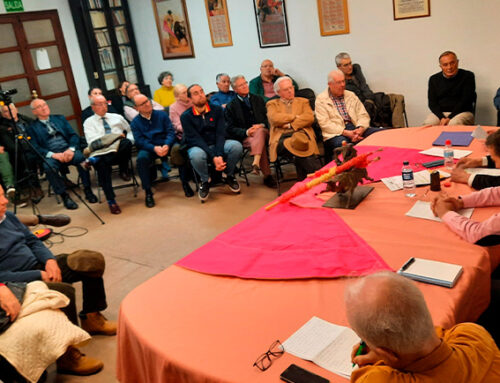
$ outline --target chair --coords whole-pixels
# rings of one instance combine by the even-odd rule
[[[281,184],[285,182],[293,182],[298,180],[297,176],[285,179],[283,179],[284,175],[283,174],[282,166],[291,164],[295,165],[293,156],[288,157],[286,156],[282,156],[278,155],[276,161],[271,162],[271,167],[273,167],[275,171],[277,188],[277,193],[279,197],[281,194]]]
[[[242,154],[238,163],[237,168],[238,175],[242,178],[244,178],[247,186],[249,187],[250,185],[247,175],[247,174],[251,172],[253,170],[250,168],[245,168],[244,163],[245,159],[249,156],[251,149],[247,147],[246,149],[244,146]]]
[[[135,175],[135,171],[133,163],[132,158],[130,158],[129,163],[130,173],[131,179],[129,183],[122,184],[114,186],[113,185],[113,189],[120,189],[129,187],[133,187],[134,193],[134,197],[137,197],[139,186],[139,184]],[[97,181],[97,193],[98,202],[100,203],[102,202],[101,195],[102,191],[102,187],[100,185]],[[112,165],[112,174],[119,173],[119,169],[118,165]],[[94,176],[98,181],[97,171],[94,167]]]

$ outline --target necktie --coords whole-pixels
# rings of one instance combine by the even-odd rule
[[[44,121],[44,122],[47,128],[49,136],[50,134],[51,136],[56,134],[56,130],[54,126],[49,120]]]
[[[103,125],[105,130],[105,134],[109,134],[111,133],[111,129],[105,118],[106,117],[102,117]]]
[[[251,109],[250,100],[249,102],[249,97],[247,96],[248,97],[244,97],[243,100],[246,105],[249,109]]]

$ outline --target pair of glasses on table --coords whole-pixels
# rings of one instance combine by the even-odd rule
[[[277,358],[283,355],[284,351],[283,347],[280,341],[276,340],[269,347],[268,351],[259,356],[255,362],[254,362],[253,366],[258,368],[262,371],[266,371],[272,364],[273,361],[271,357]]]

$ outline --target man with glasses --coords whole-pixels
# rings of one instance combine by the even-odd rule
[[[138,110],[136,109],[136,105],[134,104],[133,99],[136,95],[141,94],[138,85],[132,83],[127,86],[126,91],[126,96],[129,100],[124,103],[124,114],[126,119],[130,122],[139,114]],[[152,105],[153,109],[161,111],[165,111],[164,107],[155,101],[150,98]]]
[[[361,68],[359,64],[353,64],[351,58],[348,53],[344,52],[340,52],[335,58],[335,62],[338,69],[343,72],[345,76],[346,88],[348,90],[355,93],[363,104],[367,99],[372,100],[374,99],[374,94],[369,87],[363,74]]]
[[[28,128],[28,132],[31,136],[33,146],[45,159],[43,166],[50,184],[56,194],[60,195],[66,208],[72,210],[78,208],[78,205],[72,200],[67,192],[63,177],[58,174],[62,170],[69,165],[76,166],[84,187],[85,198],[91,203],[97,203],[97,198],[93,193],[91,188],[89,171],[84,169],[81,165],[85,159],[80,147],[80,138],[63,115],[51,115],[50,109],[45,100],[38,98],[32,101],[30,105],[33,113],[37,118],[33,124]]]
[[[475,86],[475,77],[473,72],[458,68],[459,61],[455,53],[451,51],[445,51],[439,57],[439,65],[442,71],[433,75],[429,78],[428,89],[428,105],[432,113],[428,115],[424,122],[424,125],[439,125],[443,126],[450,125],[474,125],[474,105],[476,97]]]
[[[271,188],[276,187],[276,181],[272,178],[267,151],[267,147],[269,136],[269,132],[266,107],[262,98],[256,95],[250,94],[248,84],[244,76],[238,75],[231,78],[231,83],[232,87],[236,93],[236,98],[227,105],[225,112],[226,127],[228,136],[242,143],[243,147],[251,149],[251,154],[253,157],[252,172],[258,176],[262,171],[264,178],[264,184]]]
[[[87,161],[96,168],[98,175],[99,183],[102,187],[112,214],[120,214],[121,210],[115,199],[115,196],[112,185],[112,164],[118,164],[120,177],[126,182],[130,181],[129,166],[131,155],[133,137],[130,127],[125,118],[118,114],[112,113],[108,113],[108,104],[106,98],[101,95],[96,95],[91,100],[91,106],[94,114],[85,121],[84,126],[84,132],[88,145],[96,149]],[[104,136],[110,137],[110,141],[107,145],[103,144],[104,140],[102,140]]]
[[[94,112],[92,108],[92,105],[89,106],[83,110],[81,116],[82,124],[90,117],[94,114]],[[88,94],[89,102],[94,97],[99,95],[102,96],[103,94],[102,90],[99,88],[96,87],[89,89]],[[118,113],[118,112],[111,103],[111,101],[107,101],[108,103],[108,112],[111,113]]]
[[[151,169],[151,166],[158,157],[163,162],[168,160],[167,156],[171,154],[175,139],[175,131],[167,114],[162,111],[154,110],[152,102],[148,97],[142,94],[138,94],[133,97],[133,101],[137,110],[138,114],[131,122],[131,126],[136,145],[139,151],[136,162],[137,168],[145,194],[145,204],[149,209],[155,206],[152,189],[152,184],[153,178],[156,174],[156,168]]]

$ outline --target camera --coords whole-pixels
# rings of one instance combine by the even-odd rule
[[[15,94],[17,93],[17,89],[12,88],[14,89],[5,90],[5,91],[0,88],[0,101],[4,102],[7,106],[8,105],[12,102],[12,100],[10,96]]]

